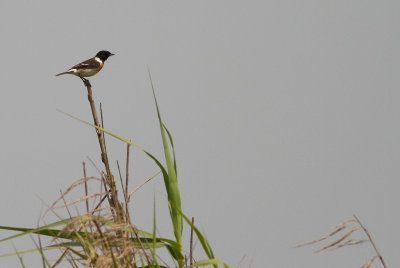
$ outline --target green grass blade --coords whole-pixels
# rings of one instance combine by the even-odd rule
[[[163,145],[165,158],[166,163],[168,172],[168,177],[165,179],[166,183],[165,185],[167,190],[168,202],[174,206],[170,206],[170,212],[175,236],[178,243],[181,244],[182,238],[182,230],[183,222],[181,214],[174,208],[181,209],[181,202],[179,189],[177,181],[176,167],[175,160],[172,159],[168,143],[165,132],[167,131],[162,120],[159,109],[156,97],[153,82],[149,71],[149,76],[152,90],[157,112]]]
[[[34,249],[30,249],[16,252],[8,253],[0,255],[0,258],[5,257],[18,255],[22,255],[27,253],[38,252],[39,252],[40,249],[38,248],[32,248]],[[55,246],[48,246],[46,247],[42,247],[41,251],[42,250],[51,250],[59,248]]]
[[[53,265],[52,267],[58,267],[58,266],[64,259],[67,253],[67,250],[64,250],[60,257],[57,260]],[[74,266],[71,262],[71,260],[67,260],[70,264],[73,268]]]
[[[164,123],[163,125],[165,130],[169,138],[169,142],[170,142],[173,154],[174,166],[176,175],[177,177],[177,168],[176,161],[175,152],[172,136],[168,129],[166,127]]]
[[[57,109],[57,111],[66,115],[87,125],[91,126],[102,131],[107,134],[124,142],[142,150],[145,151],[143,148],[129,140],[118,135],[99,126],[97,126],[93,124],[79,118],[73,115]]]
[[[156,267],[158,268],[160,267],[157,261],[156,252],[156,216],[156,203],[155,196],[154,194],[153,201],[153,235],[152,240],[153,238],[152,245],[153,246],[151,251],[153,262],[154,262]]]
[[[222,261],[218,259],[206,259],[208,260],[204,260],[198,261],[192,264],[190,267],[197,267],[201,266],[214,265],[214,266],[220,263],[222,263],[224,267],[225,268],[229,268],[229,266],[225,263]]]
[[[183,218],[192,229],[193,227],[193,229],[201,244],[206,254],[209,258],[211,261],[211,259],[215,259],[212,249],[208,241],[207,240],[198,229],[184,213],[179,209],[176,210],[181,214]],[[212,265],[216,268],[218,268],[218,266],[216,264]]]
[[[206,254],[210,259],[214,259],[214,255],[211,247],[208,241],[207,240],[198,229],[194,224],[192,224],[191,220],[182,213],[182,215],[186,222],[192,227],[196,234]]]
[[[5,226],[0,226],[0,229],[7,230],[18,231],[22,232],[22,233],[10,236],[0,240],[0,242],[3,242],[7,240],[13,239],[17,237],[23,236],[28,234],[32,234],[32,233],[50,236],[55,237],[59,237],[60,230],[53,229],[49,229],[51,228],[61,226],[67,224],[72,221],[70,220],[72,219],[67,219],[56,222],[37,228],[24,228]],[[68,237],[62,237],[60,238],[64,238],[68,239]]]
[[[14,250],[17,256],[22,267],[24,268],[26,267],[25,265],[22,257],[21,254],[16,253],[18,252],[14,244],[13,246]]]
[[[166,247],[168,251],[173,258],[179,262],[179,261],[184,260],[184,257],[181,252],[181,248],[179,247],[174,247],[170,245],[166,244]]]
[[[17,231],[22,232],[15,235],[10,236],[0,240],[2,242],[22,236],[34,233],[37,234],[66,239],[72,239],[70,240],[76,239],[76,234],[79,232],[70,233],[62,232],[57,229],[52,229],[52,228],[66,225],[74,221],[84,221],[93,219],[93,218],[105,221],[102,217],[84,215],[61,220],[38,228],[25,228],[6,226],[0,226],[0,229],[6,230]],[[78,233],[82,236],[85,236],[83,232]]]
[[[39,253],[40,253],[42,260],[43,267],[47,267],[49,268],[53,267],[51,265],[45,256],[43,250],[41,243],[37,244],[35,240],[33,240],[33,242],[37,248]],[[40,240],[39,241],[40,243]]]

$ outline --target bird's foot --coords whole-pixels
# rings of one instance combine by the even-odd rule
[[[83,77],[80,77],[86,87],[91,87],[90,81],[87,79]]]

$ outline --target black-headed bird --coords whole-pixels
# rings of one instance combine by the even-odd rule
[[[103,67],[105,62],[109,57],[114,55],[114,54],[108,51],[102,50],[97,53],[95,57],[92,58],[82,62],[74,66],[68,70],[64,72],[58,74],[55,76],[58,76],[66,74],[71,74],[75,75],[79,77],[84,81],[88,81],[84,77],[89,77],[94,75],[98,73]]]

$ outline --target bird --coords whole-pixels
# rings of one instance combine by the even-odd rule
[[[77,76],[81,78],[84,82],[89,80],[85,79],[85,77],[88,77],[93,76],[99,72],[103,67],[104,66],[104,62],[111,56],[116,55],[106,50],[102,50],[97,53],[95,57],[92,58],[75,65],[73,67],[66,71],[58,74],[55,76],[58,76],[66,74],[72,74]]]

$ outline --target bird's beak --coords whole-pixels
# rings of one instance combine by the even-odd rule
[[[110,56],[116,55],[112,53],[111,52]]]

